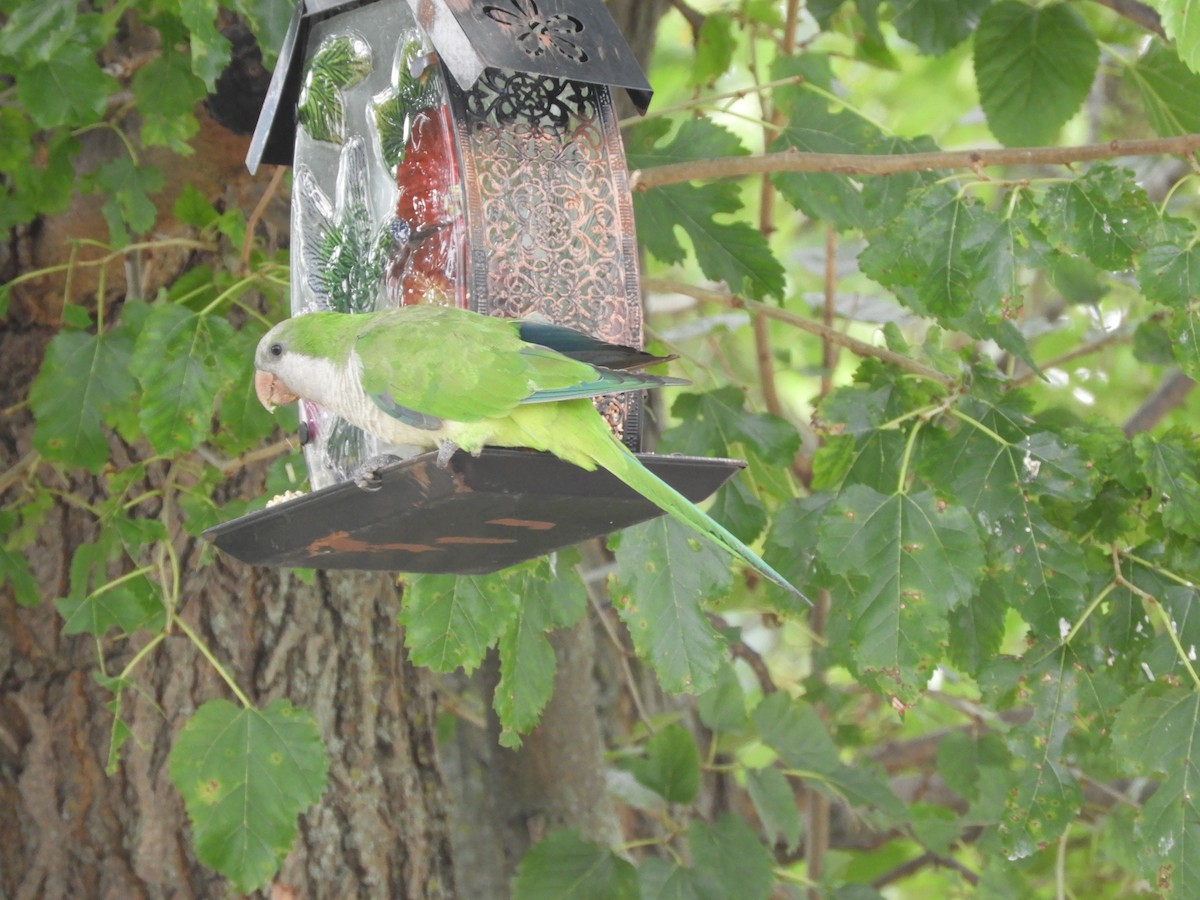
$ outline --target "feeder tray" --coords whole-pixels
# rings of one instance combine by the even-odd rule
[[[205,534],[221,550],[250,565],[459,574],[485,573],[651,519],[663,512],[603,469],[590,472],[541,452],[488,448],[477,457],[457,452],[443,470],[436,465],[436,453],[426,453],[381,469],[382,488],[366,492],[352,482],[342,482],[209,529]],[[638,454],[640,460],[652,472],[694,502],[706,498],[746,465],[738,460]]]

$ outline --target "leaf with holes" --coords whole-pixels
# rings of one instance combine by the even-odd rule
[[[298,815],[319,799],[326,786],[328,762],[318,729],[310,713],[280,698],[261,710],[241,708],[224,699],[205,703],[187,721],[171,749],[168,762],[171,779],[182,796],[193,828],[197,858],[231,880],[242,893],[262,887],[277,871],[295,841]]]

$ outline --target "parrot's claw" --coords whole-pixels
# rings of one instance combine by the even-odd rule
[[[354,472],[352,478],[356,486],[365,491],[374,492],[382,488],[383,482],[381,470],[388,466],[400,461],[400,457],[389,454],[379,454],[364,461]]]
[[[436,462],[438,468],[443,469],[447,468],[450,459],[458,448],[454,442],[449,440],[443,440],[438,447]]]

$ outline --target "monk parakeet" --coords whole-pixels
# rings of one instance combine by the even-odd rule
[[[589,399],[599,395],[688,382],[635,371],[658,357],[600,341],[574,330],[532,321],[491,317],[452,307],[417,305],[357,315],[320,311],[291,318],[273,327],[260,341],[255,356],[257,396],[267,409],[301,398],[320,405],[388,443],[436,447],[443,466],[456,447],[477,454],[486,445],[544,450],[589,471],[601,466],[656,505],[743,560],[769,580],[802,597],[801,593],[735,536],[643,466],[615,436]]]

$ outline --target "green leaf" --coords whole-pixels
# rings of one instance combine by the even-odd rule
[[[974,30],[990,0],[895,0],[891,1],[894,12],[894,24],[899,35],[917,46],[923,54],[941,55],[960,43]]]
[[[135,164],[130,158],[122,156],[98,167],[90,180],[94,189],[105,197],[102,211],[114,243],[119,246],[128,241],[128,231],[141,235],[153,227],[157,218],[157,210],[148,195],[156,193],[163,188],[164,176],[160,169]]]
[[[488,649],[511,628],[521,606],[521,599],[512,589],[505,574],[501,572],[480,576],[428,575],[407,576],[399,622],[405,627],[405,642],[414,664],[427,666],[439,672],[449,672],[461,666],[468,674],[479,665]]]
[[[736,41],[733,34],[733,21],[729,15],[717,12],[705,15],[696,36],[692,65],[691,82],[695,85],[710,85],[730,70],[733,51],[736,47]]]
[[[1015,0],[1002,0],[988,6],[983,12],[975,36],[974,65],[981,103],[993,134],[1007,146],[1038,145],[1050,142],[1081,105],[1091,86],[1100,57],[1097,42],[1080,13],[1063,2],[1037,8]]]
[[[105,110],[108,96],[119,88],[116,80],[102,70],[95,60],[93,52],[81,44],[68,43],[56,52],[52,60],[43,60],[23,70],[16,86],[18,97],[36,125],[42,128],[88,125],[100,119]]]
[[[559,900],[563,898],[587,896],[609,898],[613,900],[639,900],[637,873],[631,864],[605,848],[583,841],[575,831],[554,831],[533,846],[520,862],[512,883],[512,900]]]
[[[776,465],[790,465],[799,449],[800,438],[794,426],[785,420],[774,415],[751,412],[745,409],[745,395],[737,386],[730,386],[702,394],[680,393],[672,404],[672,414],[681,420],[680,424],[664,433],[662,443],[664,452],[675,452],[696,455],[730,456],[739,447],[752,450],[767,462]]]
[[[1200,457],[1194,440],[1184,433],[1173,430],[1158,440],[1144,433],[1135,436],[1133,447],[1142,464],[1147,479],[1160,496],[1163,522],[1170,528],[1195,539],[1200,539]]]
[[[45,0],[45,2],[15,4],[0,33],[0,56],[19,58],[24,66],[32,66],[55,55],[75,34],[77,18],[77,5],[71,0]]]
[[[41,600],[36,579],[33,575],[26,555],[13,546],[9,546],[17,521],[16,513],[6,509],[0,509],[0,532],[6,539],[0,541],[0,588],[7,584],[11,584],[14,598],[19,605],[27,607],[36,606]]]
[[[70,591],[68,596],[55,600],[55,605],[64,620],[63,634],[85,633],[100,638],[115,626],[121,634],[131,634],[140,629],[159,631],[165,623],[165,610],[157,587],[142,574],[111,579],[107,578],[107,565],[111,549],[103,544],[82,544],[75,550],[70,567]]]
[[[1113,750],[1132,763],[1135,770],[1146,774],[1161,773],[1164,779],[1138,812],[1135,831],[1143,875],[1166,893],[1176,890],[1179,896],[1186,896],[1193,886],[1200,883],[1200,774],[1196,769],[1197,749],[1200,745],[1200,691],[1190,684],[1183,687],[1169,687],[1155,683],[1131,697],[1122,705],[1114,726]]]
[[[1087,258],[1102,269],[1118,271],[1131,267],[1133,256],[1157,238],[1158,213],[1129,171],[1106,165],[1092,167],[1084,177],[1051,186],[1047,191],[1042,207],[1042,224],[1048,236]]]
[[[737,732],[747,727],[749,721],[746,709],[746,698],[735,670],[729,663],[723,663],[717,671],[715,684],[696,698],[697,713],[705,726],[714,731],[727,732]]]
[[[1150,0],[1149,5],[1160,13],[1162,24],[1168,38],[1172,40],[1183,62],[1194,72],[1200,72],[1200,5],[1194,0]]]
[[[773,859],[754,832],[744,819],[727,813],[711,825],[698,820],[692,822],[688,830],[688,841],[697,874],[705,885],[704,896],[729,898],[736,897],[740,900],[766,899],[770,894],[773,881],[772,869]]]
[[[849,596],[838,596],[835,606],[847,623],[850,656],[857,670],[886,678],[890,690],[911,701],[938,660],[947,631],[946,613],[971,597],[982,574],[983,552],[977,528],[966,508],[945,504],[927,491],[885,495],[863,485],[848,486],[823,519],[819,540],[819,553],[831,571],[850,580]]]
[[[33,445],[45,458],[98,473],[110,458],[108,445],[102,426],[115,408],[128,403],[136,388],[131,372],[132,338],[122,330],[93,335],[78,331],[61,332],[50,341],[40,370],[31,388],[29,402],[36,422]]]
[[[1002,848],[1010,860],[1032,855],[1058,839],[1082,807],[1083,793],[1063,756],[1064,744],[1078,711],[1078,681],[1074,657],[1069,648],[1061,648],[1030,670],[1023,682],[1033,710],[1032,718],[1012,733],[1010,744],[1015,755],[1027,764],[1007,797],[1005,813],[999,825]]]
[[[503,746],[515,747],[520,745],[519,734],[527,732],[536,725],[553,692],[556,667],[554,651],[544,634],[551,629],[571,626],[585,614],[587,603],[585,588],[574,569],[560,557],[556,562],[558,573],[553,572],[548,560],[542,559],[530,566],[521,567],[509,575],[509,588],[519,600],[519,608],[499,642],[500,677],[496,686],[493,704],[502,729],[500,741]]]
[[[1173,244],[1157,244],[1142,254],[1138,267],[1138,282],[1146,298],[1177,310],[1187,310],[1192,301],[1200,296],[1200,246],[1181,247]]]
[[[1135,84],[1141,96],[1146,114],[1154,131],[1160,136],[1167,137],[1200,132],[1200,111],[1193,100],[1200,92],[1200,76],[1188,69],[1172,49],[1155,40],[1146,52],[1134,64],[1123,68],[1126,80]]]
[[[746,770],[746,786],[752,802],[765,831],[773,841],[782,842],[789,852],[799,846],[802,824],[795,794],[787,777],[775,767]]]
[[[187,59],[179,53],[165,52],[135,72],[131,85],[137,109],[142,121],[141,136],[144,146],[165,145],[181,155],[190,155],[193,151],[187,142],[200,128],[192,109],[205,95],[205,85],[192,71]]]
[[[216,80],[229,62],[231,49],[229,41],[218,30],[216,22],[216,5],[209,0],[179,0],[179,14],[188,32],[191,54],[191,67],[196,76],[203,82],[208,93],[214,93],[216,89]]]
[[[1006,615],[1008,604],[1004,592],[995,581],[984,579],[975,597],[952,610],[949,615],[949,635],[947,656],[951,663],[964,672],[975,674],[1000,650],[1005,635]]]
[[[634,194],[634,207],[639,239],[650,253],[667,263],[682,262],[687,256],[675,233],[681,227],[691,240],[700,269],[708,278],[725,282],[732,291],[759,299],[769,295],[782,296],[784,285],[783,269],[760,232],[744,222],[717,223],[713,216],[739,212],[743,207],[738,186],[727,181],[702,184],[674,184]],[[665,134],[667,122],[649,123],[631,131],[627,161],[632,169],[727,155],[745,155],[745,149],[733,134],[704,119],[687,119],[669,143],[661,148],[651,146]]]
[[[169,775],[184,800],[193,829],[197,858],[229,879],[243,893],[261,887],[274,876],[295,841],[298,815],[319,799],[326,786],[328,762],[318,729],[310,713],[280,698],[261,710],[240,708],[223,699],[203,704],[184,725],[169,755]]]
[[[670,724],[653,735],[646,746],[647,757],[630,761],[630,769],[639,782],[669,802],[690,804],[698,794],[700,783],[700,758],[694,739],[688,730],[677,724]]]
[[[148,439],[159,453],[190,450],[207,439],[211,431],[213,410],[218,396],[233,374],[225,367],[224,348],[234,341],[232,327],[226,319],[214,314],[200,314],[178,304],[161,302],[152,306],[138,339],[133,361],[143,392],[139,421]]]
[[[614,603],[630,634],[637,654],[653,666],[665,691],[701,693],[711,686],[724,655],[724,643],[700,607],[700,600],[718,595],[728,589],[732,580],[727,556],[706,542],[698,541],[693,530],[665,515],[620,532],[616,555],[619,572],[614,588]]]

